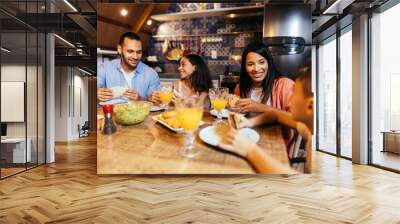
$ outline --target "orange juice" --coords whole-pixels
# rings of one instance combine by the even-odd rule
[[[171,101],[173,97],[173,93],[171,92],[160,92],[160,98],[161,102],[165,104],[169,104]]]
[[[227,104],[227,100],[223,99],[213,99],[212,101],[211,99],[211,104],[213,108],[219,112],[220,112],[225,108]]]
[[[182,128],[187,132],[191,132],[196,130],[197,129],[202,118],[203,113],[202,109],[194,108],[182,108],[177,111],[177,119],[178,119],[180,123]]]

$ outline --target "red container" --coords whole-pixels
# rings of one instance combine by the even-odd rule
[[[103,113],[106,114],[112,114],[113,112],[113,105],[107,104],[108,105],[103,105],[102,109],[103,107]]]

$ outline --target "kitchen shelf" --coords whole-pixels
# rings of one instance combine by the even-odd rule
[[[177,38],[194,37],[210,37],[222,35],[235,35],[247,33],[262,33],[262,30],[252,30],[250,31],[242,31],[234,32],[220,33],[206,34],[188,35],[155,35],[151,36],[154,38]]]

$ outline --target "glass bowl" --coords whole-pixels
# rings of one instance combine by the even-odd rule
[[[151,103],[146,101],[131,101],[125,104],[114,105],[114,107],[113,116],[116,123],[122,125],[132,125],[140,123],[144,121],[150,113]]]

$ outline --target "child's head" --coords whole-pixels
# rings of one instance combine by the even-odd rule
[[[190,80],[191,87],[198,92],[206,92],[213,87],[210,73],[206,63],[199,55],[191,54],[183,56],[180,60],[180,65],[178,69],[180,73],[181,79],[186,79]]]
[[[313,93],[311,87],[311,70],[309,66],[299,69],[298,71],[294,87],[294,92],[291,98],[290,107],[291,112],[294,118],[295,119],[304,123],[312,130],[313,128],[313,117],[314,115],[313,110],[314,104]]]

